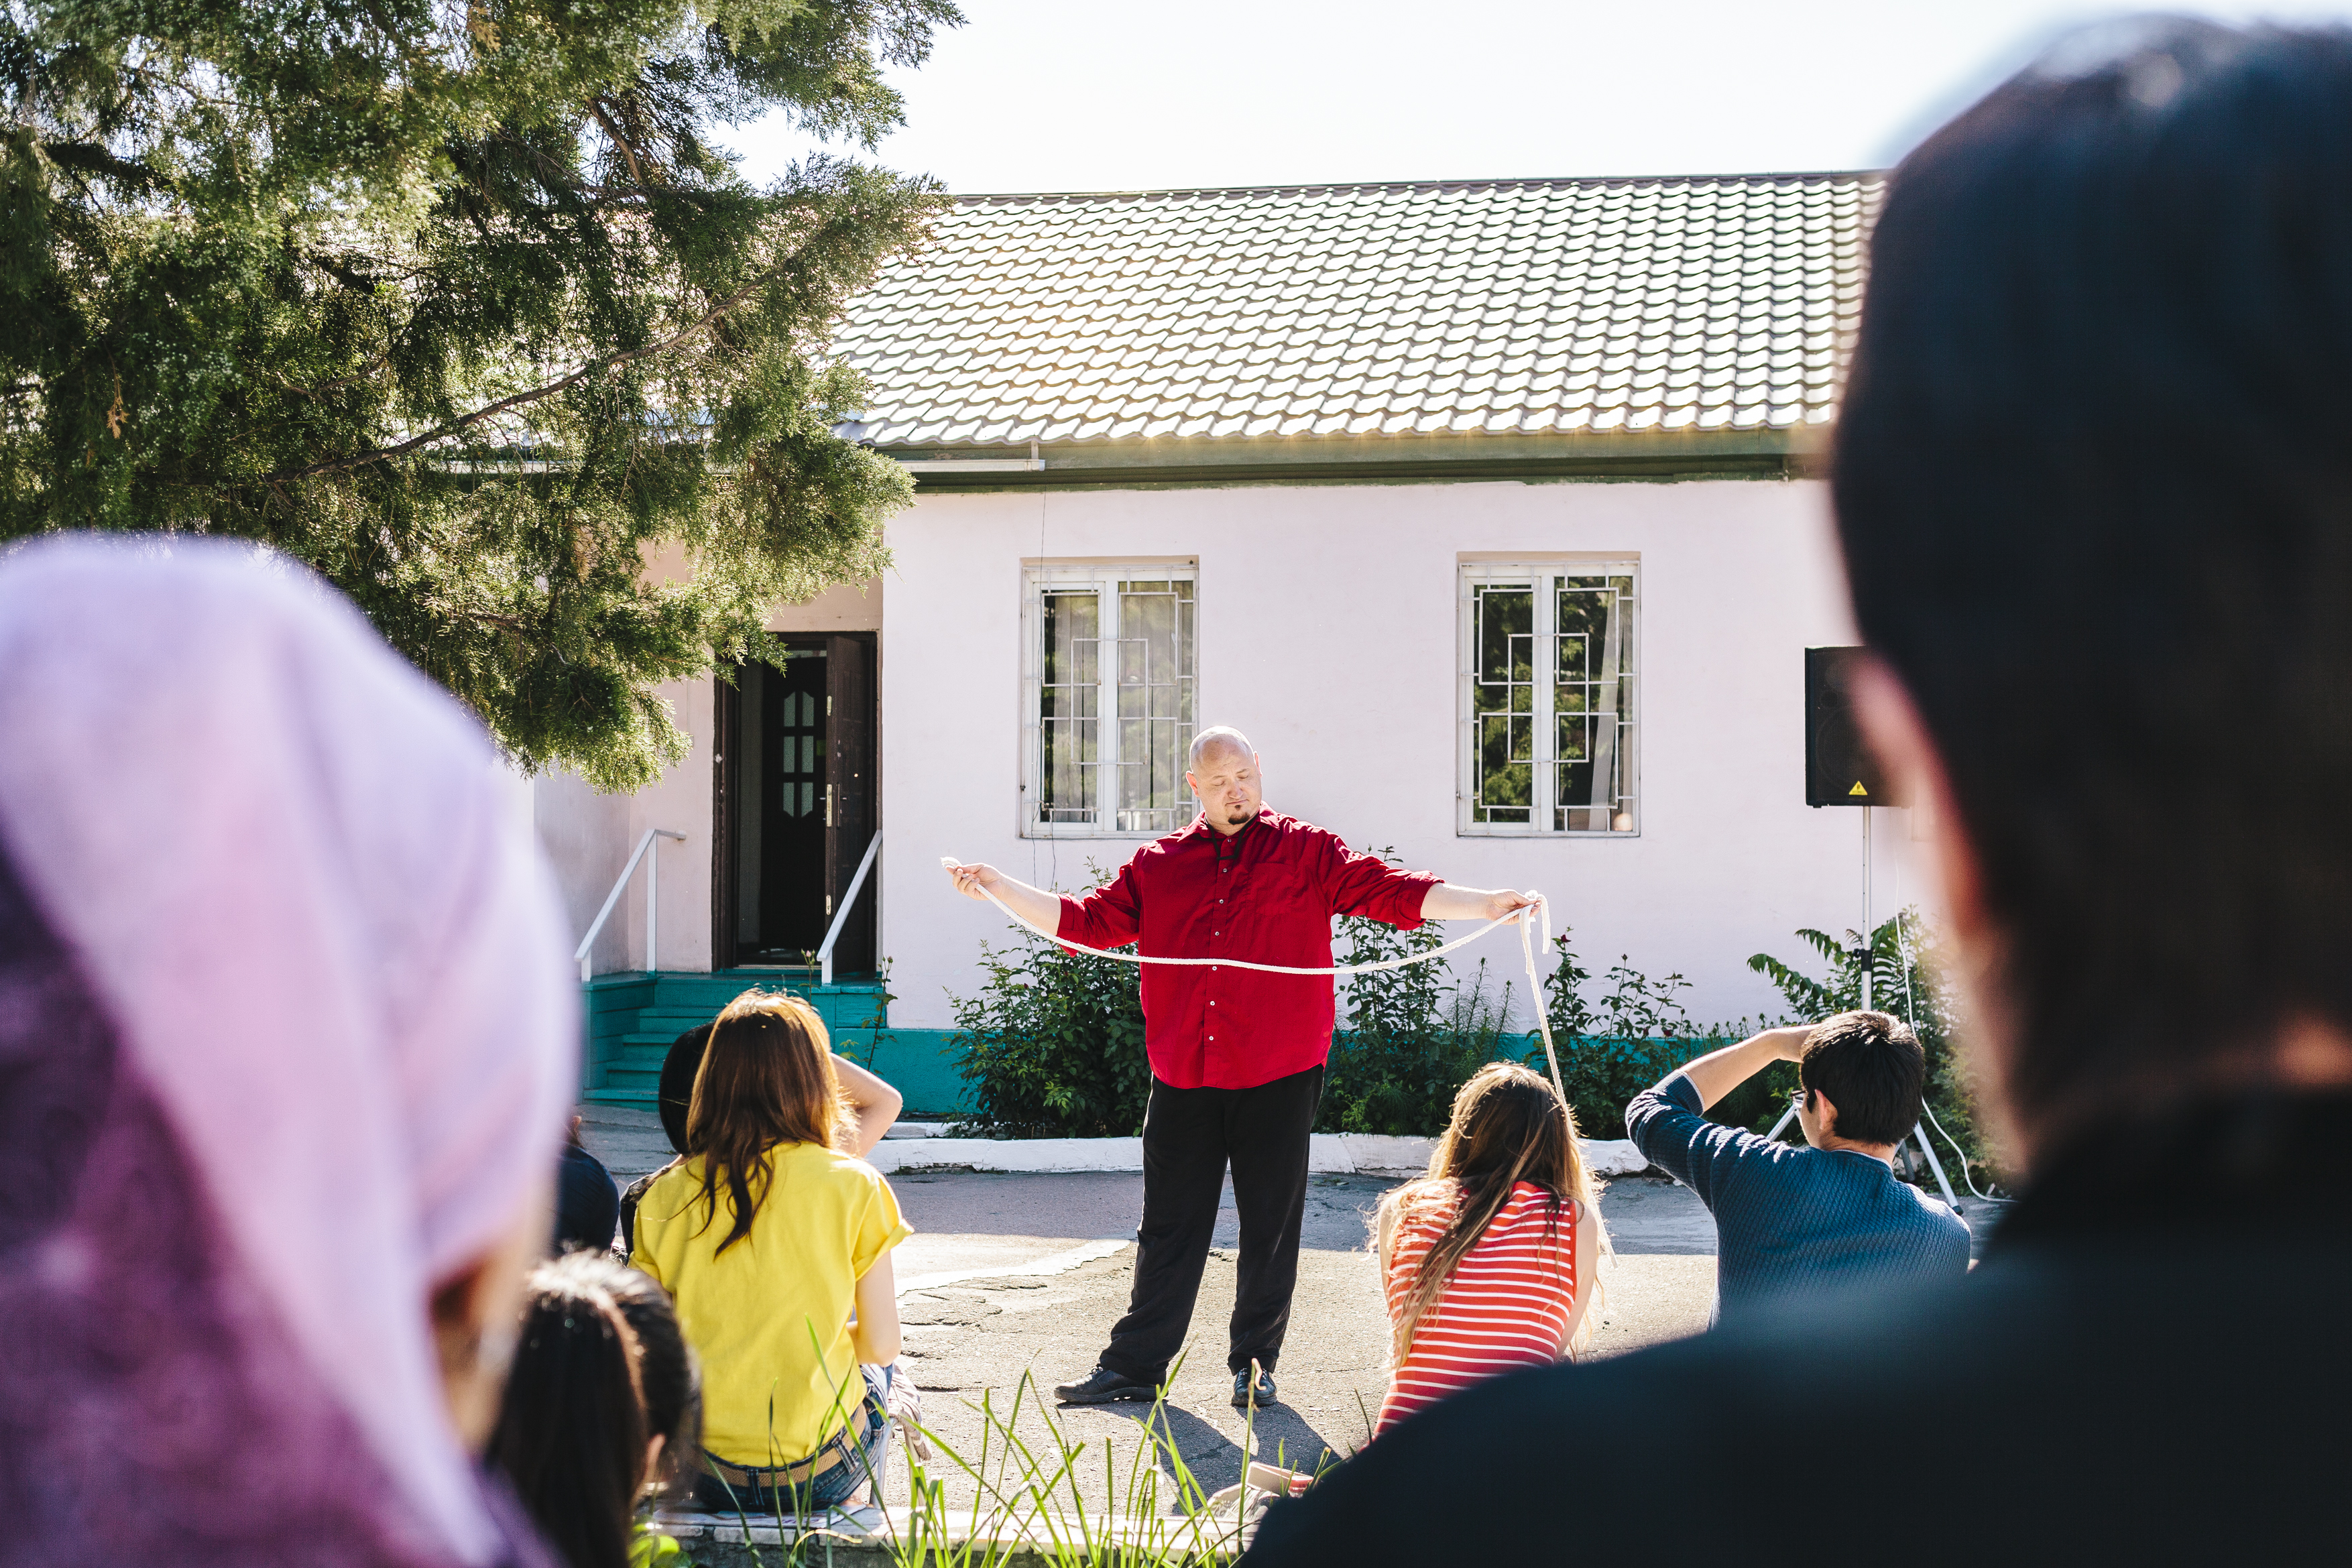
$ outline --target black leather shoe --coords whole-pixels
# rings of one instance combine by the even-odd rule
[[[1259,1370],[1254,1386],[1250,1372],[1245,1369],[1234,1375],[1233,1405],[1235,1409],[1269,1408],[1277,1404],[1277,1393],[1275,1380],[1270,1371]]]
[[[1087,1377],[1077,1382],[1056,1386],[1054,1392],[1057,1399],[1066,1404],[1091,1405],[1127,1401],[1150,1401],[1155,1398],[1158,1391],[1155,1385],[1140,1382],[1098,1364]]]

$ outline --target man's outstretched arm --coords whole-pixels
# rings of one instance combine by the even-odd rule
[[[1517,909],[1531,906],[1538,902],[1538,894],[1509,890],[1477,890],[1444,882],[1427,891],[1419,912],[1423,920],[1497,920]]]
[[[1109,883],[1076,899],[1067,899],[1022,883],[985,864],[952,867],[950,873],[958,891],[976,899],[984,898],[983,888],[1041,929],[1076,944],[1097,948],[1113,948],[1136,940],[1139,932],[1140,901],[1132,862]]]
[[[950,867],[949,873],[957,892],[983,902],[989,893],[1027,920],[1047,932],[1057,931],[1062,913],[1061,897],[1021,882],[984,863]]]

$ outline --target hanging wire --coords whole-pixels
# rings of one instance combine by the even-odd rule
[[[1964,1150],[1938,1121],[1923,1095],[1922,1107],[1929,1123],[1951,1148],[1962,1166],[1964,1179],[1972,1194],[1986,1202],[2005,1204],[2015,1200],[1991,1195],[1979,1188],[1974,1181],[1969,1160]],[[1907,1022],[1916,1034],[1916,1010],[1911,977],[1914,960],[1902,910],[1899,905],[1895,916],[1899,953],[1903,961],[1903,973]]]

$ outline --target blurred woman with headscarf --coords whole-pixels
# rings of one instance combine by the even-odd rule
[[[576,1019],[562,919],[528,827],[504,803],[493,748],[465,710],[389,651],[354,610],[301,569],[253,549],[201,541],[61,538],[0,557],[0,1503],[1,1558],[42,1563],[534,1565],[545,1554],[477,1466],[514,1338],[522,1271],[546,1247],[551,1182],[574,1079]]]

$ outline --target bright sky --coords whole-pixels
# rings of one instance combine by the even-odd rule
[[[1070,191],[1396,179],[1802,171],[1880,166],[2070,23],[2116,14],[2116,7],[2048,0],[961,0],[968,24],[945,35],[923,68],[893,73],[908,104],[907,125],[877,154],[887,167],[938,175],[955,192]],[[816,144],[772,121],[737,133],[749,174],[765,176]],[[2278,0],[2267,5],[2186,6],[2212,16],[2352,19],[2352,0]]]

